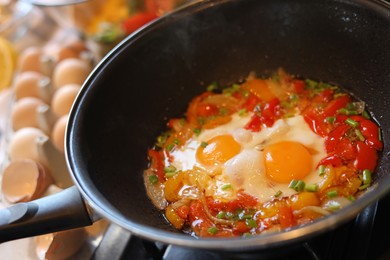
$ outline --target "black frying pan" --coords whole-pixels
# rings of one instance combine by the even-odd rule
[[[36,234],[90,224],[93,216],[100,215],[144,238],[179,245],[198,248],[233,251],[248,250],[262,250],[295,244],[332,229],[353,218],[366,207],[386,194],[390,189],[389,155],[390,137],[390,120],[388,114],[390,99],[390,4],[383,1],[321,0],[218,0],[213,1],[197,1],[156,21],[127,38],[109,53],[89,76],[75,102],[70,115],[66,137],[66,155],[69,167],[77,187],[66,191],[77,203],[69,203],[65,208],[66,216],[51,211],[52,207],[46,208],[42,200],[21,206],[15,206],[22,214],[12,213],[15,219],[27,218]],[[196,239],[173,229],[149,201],[144,188],[142,173],[147,166],[147,150],[164,128],[167,118],[181,116],[191,98],[205,90],[205,86],[215,80],[223,84],[230,84],[244,78],[253,70],[261,75],[275,70],[281,66],[288,72],[300,76],[337,84],[344,87],[358,98],[363,99],[382,129],[384,148],[374,179],[375,189],[342,210],[302,227],[296,227],[288,231],[260,236],[248,239]],[[0,228],[0,242],[32,234],[11,218],[10,224]],[[46,211],[62,219],[49,220],[51,225],[47,224]],[[59,200],[70,201],[65,195],[58,195]],[[51,198],[46,200],[53,204],[59,204]],[[6,213],[0,213],[0,218],[5,219]],[[83,206],[85,200],[89,211]]]

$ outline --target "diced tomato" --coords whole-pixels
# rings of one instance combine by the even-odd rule
[[[234,225],[233,232],[238,235],[240,235],[245,233],[249,231],[250,229],[246,223],[245,221],[237,221]]]
[[[126,34],[130,34],[142,26],[155,19],[159,16],[156,15],[156,13],[146,12],[140,12],[130,17],[126,20],[124,21],[122,25],[124,30]]]
[[[333,90],[328,88],[325,89],[321,92],[318,94],[318,96],[312,101],[317,102],[327,102],[331,101],[331,100],[333,96]]]
[[[378,156],[377,155],[377,151],[373,148],[369,147],[366,143],[359,141],[357,143],[357,156],[354,162],[354,167],[359,170],[363,170],[368,169],[371,171],[374,171],[376,164]]]
[[[340,157],[334,154],[332,154],[324,158],[318,163],[317,168],[321,165],[328,166],[326,165],[330,165],[334,167],[342,166],[343,164],[343,163]]]
[[[205,117],[214,116],[219,114],[219,110],[217,106],[212,104],[200,103],[197,106],[197,115],[201,117]]]
[[[281,227],[284,228],[292,227],[295,223],[294,217],[292,211],[290,207],[284,206],[282,206],[278,208],[278,212],[279,220]]]
[[[187,219],[190,212],[190,207],[187,205],[183,205],[175,209],[176,214],[180,217],[185,220],[186,219]]]
[[[156,174],[160,182],[164,182],[166,179],[164,171],[165,164],[164,166],[163,156],[162,153],[153,149],[150,149],[148,153],[151,163],[151,169],[156,172]]]
[[[305,82],[302,80],[294,80],[293,83],[294,88],[295,92],[299,94],[303,92],[305,88]]]
[[[226,205],[227,204],[220,201],[221,200],[216,200],[211,197],[206,197],[206,202],[209,209],[216,212],[223,211],[225,209]]]
[[[348,95],[344,95],[331,101],[325,108],[323,113],[325,118],[327,117],[336,115],[336,112],[340,109],[345,107],[350,101],[350,97]]]
[[[257,204],[257,199],[254,197],[245,193],[241,192],[237,193],[237,198],[234,200],[228,202],[227,205],[227,211],[231,212],[235,212],[237,209],[254,208]]]
[[[271,119],[275,119],[279,111],[279,107],[280,101],[278,98],[275,98],[266,103],[262,111],[262,117],[268,118]]]
[[[246,111],[250,112],[254,110],[256,106],[260,104],[260,99],[256,96],[253,94],[249,93],[249,97],[246,100],[242,107],[242,108],[246,109]]]
[[[262,123],[260,116],[256,115],[258,114],[253,114],[250,120],[244,127],[244,128],[253,132],[259,132],[262,128],[261,122]]]

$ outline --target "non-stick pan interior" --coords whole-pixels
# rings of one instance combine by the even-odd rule
[[[223,1],[196,1],[189,6],[162,18],[122,42],[107,56],[86,81],[73,107],[69,121],[66,143],[69,165],[83,194],[97,212],[142,236],[160,240],[165,236],[168,243],[171,237],[159,229],[172,230],[146,196],[141,173],[147,166],[147,150],[164,129],[167,118],[182,116],[191,97],[204,91],[207,85],[214,81],[229,84],[245,78],[251,71],[263,75],[282,67],[288,72],[296,75],[338,84],[367,102],[368,108],[381,126],[385,146],[375,181],[384,182],[364,204],[383,195],[389,184],[389,141],[390,121],[387,113],[390,106],[390,12],[387,5],[368,1],[277,0],[227,0]],[[336,219],[344,219],[349,213]]]

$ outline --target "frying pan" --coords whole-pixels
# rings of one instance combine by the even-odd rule
[[[133,234],[149,240],[188,247],[227,251],[258,251],[293,245],[333,229],[357,216],[362,210],[388,193],[390,189],[389,155],[390,137],[390,122],[388,114],[390,95],[390,4],[384,1],[342,0],[218,0],[214,1],[195,1],[155,21],[126,38],[113,49],[96,67],[85,82],[71,110],[65,141],[67,161],[75,186],[55,196],[28,203],[18,204],[0,213],[0,240],[3,241],[91,224],[98,215],[128,230]],[[282,66],[289,73],[342,86],[356,97],[365,101],[368,109],[382,129],[384,149],[373,178],[374,188],[350,205],[330,215],[303,226],[284,231],[251,238],[211,239],[197,239],[173,229],[148,199],[143,183],[142,172],[147,166],[147,149],[152,146],[156,138],[164,129],[168,118],[182,116],[191,98],[205,90],[205,86],[215,81],[224,85],[233,83],[245,78],[251,72],[264,75]]]

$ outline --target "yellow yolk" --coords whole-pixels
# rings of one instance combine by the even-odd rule
[[[240,144],[237,143],[231,135],[221,135],[214,137],[205,143],[201,144],[198,149],[196,155],[199,162],[206,165],[214,165],[224,163],[236,155],[240,152],[241,148]]]
[[[264,149],[264,159],[267,177],[272,180],[279,183],[289,183],[293,179],[300,180],[307,176],[310,172],[312,168],[312,157],[310,153],[306,147],[298,142],[288,141],[284,141],[272,144]]]

